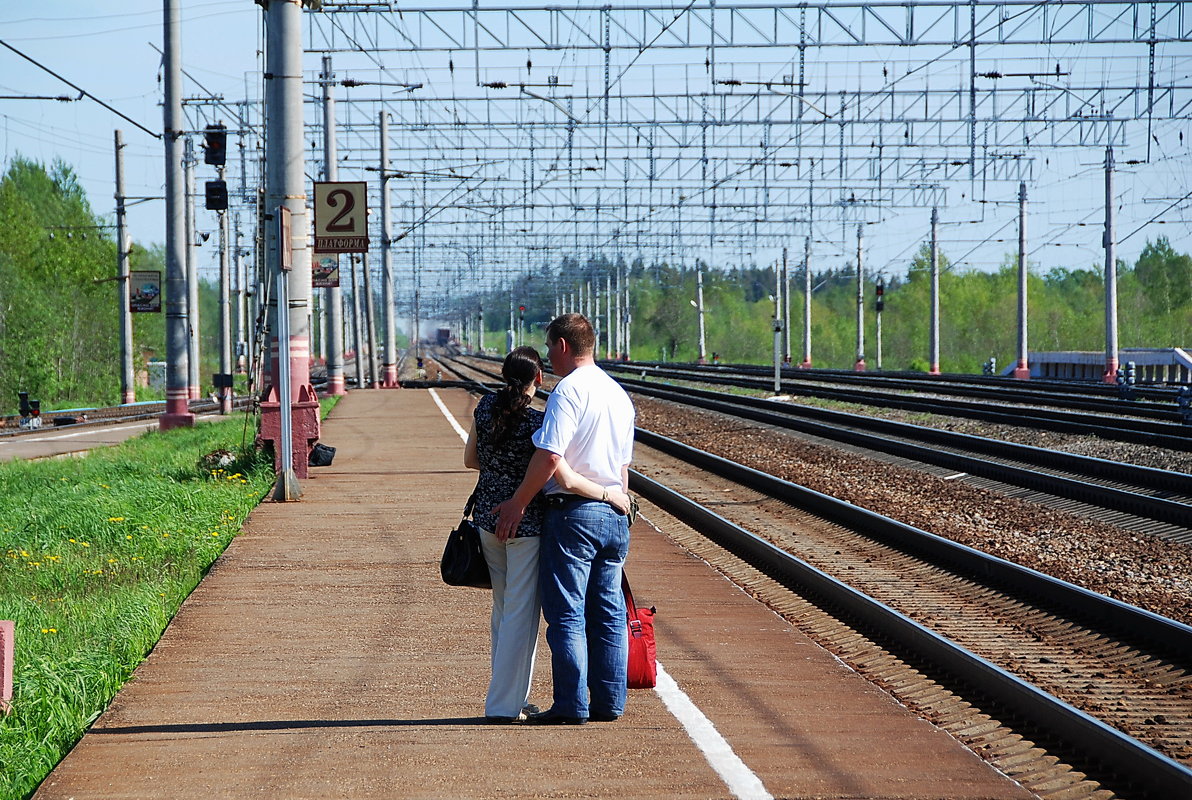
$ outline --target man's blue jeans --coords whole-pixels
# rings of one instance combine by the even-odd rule
[[[552,652],[553,712],[563,716],[588,717],[590,713],[617,715],[624,713],[628,651],[626,612],[621,587],[622,568],[628,552],[629,536],[627,517],[618,514],[610,505],[596,501],[574,501],[547,508],[540,552],[540,577],[543,615],[548,626],[546,636]]]

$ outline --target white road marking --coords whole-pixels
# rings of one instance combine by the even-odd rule
[[[727,741],[717,730],[708,718],[682,690],[659,661],[657,665],[657,683],[655,690],[668,710],[679,722],[734,797],[744,800],[773,800],[773,796],[766,790],[760,779],[735,753]],[[432,398],[463,441],[467,442],[467,433],[459,424],[432,387],[428,390]],[[661,533],[656,525],[649,524]]]

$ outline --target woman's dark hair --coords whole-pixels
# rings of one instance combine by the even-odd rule
[[[491,433],[492,443],[498,443],[504,441],[523,419],[532,399],[525,391],[528,385],[532,385],[542,370],[541,357],[535,348],[525,346],[514,349],[506,356],[502,368],[502,376],[507,384],[497,392],[493,410],[493,425]]]

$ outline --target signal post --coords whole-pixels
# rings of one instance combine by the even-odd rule
[[[295,2],[271,2],[266,7],[267,56],[265,101],[268,136],[265,143],[266,176],[265,197],[265,249],[267,272],[276,282],[270,298],[271,346],[269,350],[268,383],[262,394],[260,440],[272,443],[277,477],[273,499],[284,501],[296,500],[301,492],[298,481],[307,477],[310,450],[320,437],[319,403],[309,375],[310,335],[308,315],[311,293],[311,255],[307,245],[301,46],[302,8]]]

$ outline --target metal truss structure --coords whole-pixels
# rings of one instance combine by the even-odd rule
[[[1159,232],[1175,240],[1192,237],[1186,217],[1192,165],[1183,132],[1192,116],[1192,4],[1181,2],[934,0],[895,2],[746,3],[694,2],[554,6],[525,2],[399,6],[391,2],[322,0],[306,15],[308,176],[319,178],[323,121],[317,99],[327,83],[335,92],[339,179],[368,181],[377,207],[383,186],[395,211],[390,231],[373,230],[377,248],[393,247],[398,304],[424,298],[423,318],[444,315],[479,292],[511,285],[518,274],[557,270],[563,257],[691,263],[697,258],[715,267],[771,263],[786,245],[802,254],[805,238],[815,243],[811,269],[843,266],[854,254],[856,225],[866,225],[866,271],[901,271],[927,236],[929,211],[939,208],[952,262],[986,267],[1002,261],[1006,228],[1017,223],[1010,206],[1025,183],[1047,224],[1037,226],[1035,257],[1052,260],[1046,246],[1065,245],[1074,267],[1096,262],[1100,231],[1085,227],[1103,214],[1096,191],[1108,147],[1127,170],[1122,199],[1138,222],[1183,222]],[[379,114],[388,114],[388,164],[380,163]],[[1160,220],[1142,195],[1175,198]],[[333,73],[324,76],[315,62],[329,55]]]

